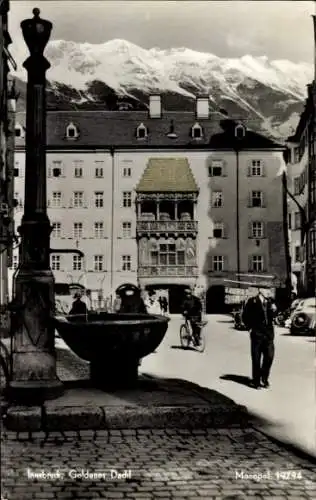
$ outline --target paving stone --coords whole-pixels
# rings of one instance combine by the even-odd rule
[[[239,432],[214,429],[207,432],[183,432],[173,429],[171,434],[165,430],[138,433],[139,439],[135,440],[135,433],[124,432],[131,429],[118,429],[112,435],[114,440],[118,438],[123,442],[110,444],[109,440],[110,432],[99,432],[91,439],[91,433],[86,433],[87,440],[78,440],[75,433],[71,440],[63,440],[59,446],[52,440],[41,445],[41,440],[17,441],[6,436],[2,444],[2,487],[9,500],[26,500],[67,498],[93,500],[100,498],[112,500],[116,498],[126,500],[164,499],[169,500],[202,498],[218,500],[257,500],[275,497],[275,500],[302,499],[311,500],[315,498],[316,477],[310,463],[282,449],[277,448],[280,464],[275,466],[276,451],[266,446],[270,442],[252,430]],[[93,481],[65,478],[61,481],[51,480],[26,482],[25,471],[28,467],[32,470],[54,471],[64,469],[66,477],[70,469],[109,472],[111,468],[132,469],[132,480],[100,480]],[[234,471],[239,470],[241,462],[244,473],[264,472],[270,463],[269,470],[285,470],[284,464],[290,464],[289,469],[302,471],[303,479],[299,484],[293,479],[280,483],[272,476],[261,484],[253,481],[236,479]],[[261,447],[264,464],[264,470],[250,447],[246,445],[247,437]],[[152,438],[157,439],[154,444]]]
[[[47,407],[45,410],[45,421],[47,430],[53,431],[57,430],[80,430],[102,428],[103,422],[103,411],[97,407],[90,408],[84,407]]]
[[[11,431],[36,431],[41,430],[41,425],[42,411],[40,407],[14,406],[10,406],[7,410],[6,414],[4,415],[3,420],[5,428]]]

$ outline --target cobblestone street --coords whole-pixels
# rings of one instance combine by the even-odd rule
[[[316,495],[316,468],[306,461],[290,454],[272,443],[260,434],[252,430],[155,430],[102,431],[81,431],[79,435],[73,432],[51,433],[46,439],[44,434],[33,435],[33,441],[29,440],[28,434],[2,433],[2,498],[7,500],[50,499],[141,499],[186,499],[205,498],[209,499],[282,500],[314,499]],[[126,479],[110,477],[127,470]],[[50,478],[44,477],[34,478],[35,473],[55,475]],[[99,473],[99,477],[79,477]]]

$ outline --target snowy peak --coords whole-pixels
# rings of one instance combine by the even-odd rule
[[[104,103],[104,95],[113,92],[119,95],[129,96],[143,103],[151,92],[157,92],[177,97],[182,106],[185,100],[193,100],[198,93],[208,94],[217,105],[226,108],[235,113],[245,112],[247,117],[250,116],[264,123],[264,130],[282,126],[287,122],[292,123],[292,117],[296,120],[306,93],[306,86],[313,78],[313,69],[311,64],[303,63],[295,63],[285,60],[269,60],[266,56],[256,57],[248,54],[240,58],[221,58],[211,53],[199,52],[184,47],[165,49],[156,48],[144,49],[123,39],[115,39],[99,44],[83,43],[61,40],[53,40],[48,45],[45,54],[52,66],[47,74],[52,90],[62,103],[62,95],[67,87],[66,95],[70,95],[69,89],[73,89],[77,94],[71,98],[74,105],[81,105],[87,102]],[[22,48],[14,44],[12,51],[19,67],[16,76],[25,82],[26,73],[21,64],[26,56]]]

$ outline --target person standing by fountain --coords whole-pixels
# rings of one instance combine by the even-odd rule
[[[69,315],[79,316],[86,315],[88,311],[85,303],[82,299],[80,293],[75,293],[74,298],[75,299],[72,305],[72,307],[69,313]]]
[[[147,309],[145,305],[143,298],[142,300],[140,289],[133,285],[127,284],[118,288],[116,292],[119,297],[120,297],[121,301],[120,309],[115,312],[126,313],[138,313],[142,314],[147,313]]]

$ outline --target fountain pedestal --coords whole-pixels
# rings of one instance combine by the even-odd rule
[[[137,384],[138,374],[139,360],[134,358],[115,358],[111,357],[110,359],[95,359],[90,362],[90,379],[93,386],[104,389],[123,388],[132,388]]]

